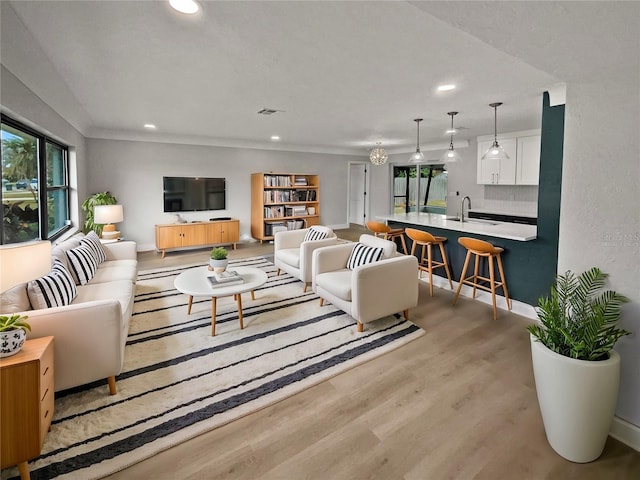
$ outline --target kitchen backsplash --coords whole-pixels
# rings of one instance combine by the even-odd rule
[[[538,186],[523,186],[519,185],[515,186],[506,185],[496,186],[486,185],[484,189],[484,198],[481,205],[474,204],[473,207],[486,210],[494,210],[499,213],[528,214],[537,214],[538,191]]]

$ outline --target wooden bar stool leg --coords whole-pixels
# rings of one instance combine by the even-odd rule
[[[497,256],[497,260],[500,277],[507,304],[509,310],[511,310],[511,301],[509,297],[507,286],[504,274],[503,265],[501,260],[501,256],[499,253]]]
[[[496,294],[496,285],[494,273],[493,255],[488,256],[489,266],[489,273],[491,293],[492,298],[493,310],[494,320],[497,320]]]
[[[400,236],[401,242],[403,249],[404,254],[406,255],[408,251],[407,248],[406,244],[405,239],[404,233],[403,232]]]
[[[428,245],[427,243],[428,261],[429,285],[430,291],[430,296],[433,297],[433,275],[432,270],[433,272],[432,251],[432,246],[430,242]]]
[[[456,292],[453,303],[456,304],[462,287],[464,282],[467,269],[470,260],[471,252],[467,250],[467,253],[463,267],[459,282],[459,285]]]
[[[438,244],[440,249],[442,259],[450,286],[451,290],[453,290],[452,279],[446,254],[446,253],[443,242]]]
[[[479,259],[480,261],[479,255],[475,254],[474,253],[475,257],[474,272],[473,283],[473,298],[477,297],[476,296],[477,286],[479,271]]]

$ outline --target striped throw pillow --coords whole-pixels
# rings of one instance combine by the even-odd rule
[[[103,248],[98,235],[94,231],[90,231],[87,235],[80,240],[80,245],[85,245],[91,249],[98,264],[106,261],[106,254]]]
[[[66,253],[70,269],[71,272],[77,285],[85,285],[92,279],[96,272],[98,263],[91,249],[85,245],[79,245],[81,246],[68,250]]]
[[[54,262],[51,272],[45,276],[28,282],[27,289],[29,299],[33,308],[38,309],[69,305],[77,295],[77,291],[76,286],[69,272],[66,268],[63,263],[56,259]]]
[[[326,231],[322,231],[313,227],[310,227],[308,231],[307,231],[303,240],[304,241],[310,241],[321,240],[327,238],[327,233]]]
[[[354,247],[347,262],[347,269],[353,269],[359,266],[378,261],[382,258],[383,252],[383,247],[373,247],[367,246],[361,243],[357,243]]]

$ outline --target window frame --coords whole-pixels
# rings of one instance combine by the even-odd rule
[[[72,228],[70,216],[71,212],[70,196],[71,190],[69,172],[69,147],[53,138],[3,113],[0,116],[0,123],[21,131],[36,138],[37,143],[38,181],[39,236],[41,240],[55,240]],[[49,216],[48,199],[48,193],[64,190],[67,216],[63,226],[50,235],[48,221]],[[61,149],[63,153],[63,168],[64,184],[49,187],[47,183],[47,145],[50,144]],[[4,244],[4,220],[0,226],[0,244]]]

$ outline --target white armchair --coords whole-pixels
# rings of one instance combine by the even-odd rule
[[[339,242],[337,236],[330,228],[317,226],[313,229],[326,232],[327,237],[320,240],[303,241],[310,228],[304,229],[292,230],[277,232],[274,237],[274,263],[277,268],[277,275],[282,270],[301,280],[304,284],[305,293],[312,280],[312,257],[314,250],[318,248],[337,244]]]
[[[356,243],[342,244],[319,249],[314,252],[313,261],[312,288],[321,298],[321,304],[326,300],[350,315],[357,321],[358,331],[362,333],[364,324],[395,313],[403,312],[405,319],[409,318],[408,310],[416,306],[418,299],[418,262],[415,256],[398,254],[395,243],[369,235],[363,234],[360,238],[360,243],[373,247],[383,247],[383,259],[349,269],[347,264]]]

